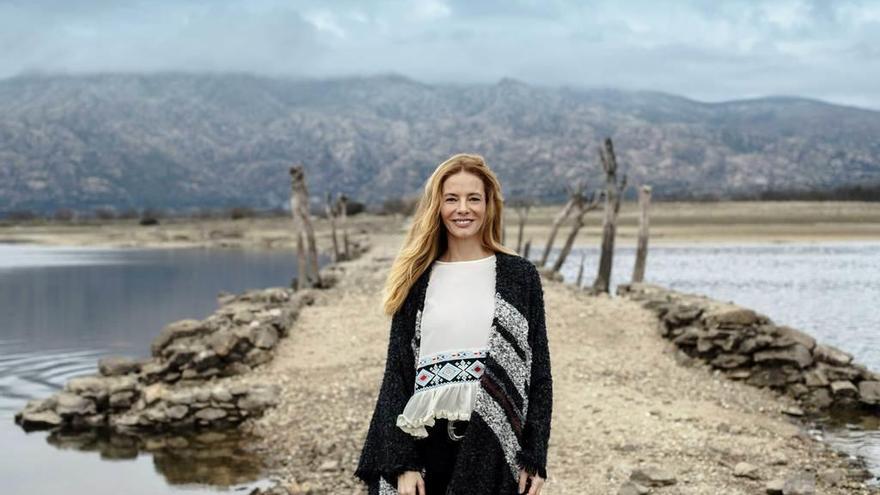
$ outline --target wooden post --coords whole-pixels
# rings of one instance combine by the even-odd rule
[[[598,208],[599,195],[593,194],[589,200],[579,201],[576,205],[578,212],[575,218],[570,232],[561,250],[559,255],[556,259],[552,268],[553,272],[559,272],[567,257],[569,255],[579,231],[584,225],[583,217],[588,212]]]
[[[516,252],[522,253],[524,230],[530,208],[532,205],[532,200],[525,198],[521,198],[511,201],[511,203],[517,215],[518,221],[518,230]]]
[[[334,263],[339,261],[339,249],[336,228],[336,217],[338,214],[338,208],[331,202],[331,195],[328,190],[325,195],[325,211],[331,227],[331,237],[333,248],[332,257]]]
[[[593,292],[609,292],[612,267],[614,244],[616,232],[616,223],[619,210],[621,196],[626,184],[626,174],[619,185],[617,181],[617,164],[611,139],[607,137],[600,149],[600,157],[606,176],[603,228],[603,232],[599,265],[598,273],[593,285]]]
[[[582,283],[582,278],[584,270],[585,258],[586,251],[582,251],[582,254],[579,268],[575,284],[577,286],[576,287],[580,288]]]
[[[290,167],[289,172],[291,176],[291,211],[297,238],[297,255],[298,263],[297,290],[312,287],[320,287],[321,283],[318,266],[318,259],[314,231],[309,216],[309,197],[306,185],[304,168],[299,165]]]
[[[341,218],[341,223],[343,234],[343,247],[344,259],[347,260],[351,259],[350,245],[348,232],[347,211],[347,195],[341,193],[338,198],[338,208]]]
[[[651,196],[651,186],[647,185],[643,185],[640,189],[639,194],[639,203],[640,211],[638,237],[638,241],[635,261],[635,265],[632,277],[632,283],[643,282],[644,278],[649,235],[649,217],[648,213]]]
[[[556,236],[560,227],[573,211],[578,202],[583,201],[583,192],[585,188],[585,183],[579,180],[572,189],[566,184],[566,189],[570,198],[563,208],[554,218],[548,238],[542,255],[539,261],[539,266],[546,266],[549,256],[551,250],[555,241]]]
[[[530,238],[526,241],[522,255],[522,257],[528,260],[529,258],[530,248],[531,242],[531,238]]]

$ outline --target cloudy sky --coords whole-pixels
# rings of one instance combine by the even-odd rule
[[[677,1],[451,0],[343,0],[339,1],[225,0],[0,0],[0,78],[33,71],[64,72],[184,70],[191,71],[242,71],[271,75],[327,77],[395,72],[425,82],[494,82],[505,76],[534,84],[659,90],[710,101],[777,95],[798,95],[880,110],[880,0]]]

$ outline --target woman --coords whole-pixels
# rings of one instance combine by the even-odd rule
[[[552,407],[552,380],[545,324],[542,283],[534,265],[500,243],[503,200],[498,180],[479,155],[456,154],[438,166],[427,182],[405,242],[386,281],[384,309],[392,318],[384,377],[355,475],[368,485],[370,494],[430,495],[455,494],[480,495],[539,494],[546,479],[546,459]]]

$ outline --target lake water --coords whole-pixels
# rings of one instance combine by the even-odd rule
[[[645,280],[684,292],[703,294],[753,309],[770,317],[775,323],[788,325],[807,332],[821,342],[833,345],[854,355],[854,360],[874,370],[880,370],[880,242],[743,244],[671,246],[653,246],[649,248]],[[823,435],[829,442],[847,452],[864,456],[875,476],[880,476],[880,425],[877,418],[838,418],[826,418],[829,426]],[[573,251],[561,271],[568,281],[575,281],[582,254],[585,255],[583,285],[591,285],[598,268],[598,247]],[[634,262],[634,248],[616,248],[612,272],[612,286],[630,281]],[[542,248],[532,252],[531,257],[537,257]]]
[[[164,325],[182,318],[204,318],[216,309],[216,295],[221,291],[236,293],[249,289],[289,285],[297,270],[294,252],[185,249],[159,249],[137,250],[44,247],[18,244],[0,245],[0,446],[0,477],[3,494],[65,493],[75,495],[216,493],[251,489],[266,484],[259,460],[245,452],[249,440],[234,433],[156,440],[120,437],[53,435],[46,432],[26,433],[14,423],[14,414],[31,398],[43,398],[60,389],[69,378],[97,372],[96,361],[106,355],[148,356],[150,343]]]

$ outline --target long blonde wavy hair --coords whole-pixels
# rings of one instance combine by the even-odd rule
[[[455,154],[439,165],[428,179],[424,187],[424,193],[420,199],[404,244],[393,264],[385,284],[383,308],[386,315],[393,315],[399,310],[415,282],[428,268],[433,261],[445,252],[447,245],[447,231],[440,217],[443,184],[448,177],[461,171],[472,173],[481,179],[484,185],[486,202],[486,210],[479,234],[484,247],[494,252],[517,253],[501,244],[503,209],[503,199],[500,182],[486,164],[484,158],[478,154]]]

